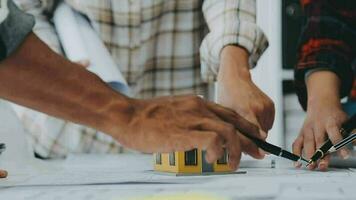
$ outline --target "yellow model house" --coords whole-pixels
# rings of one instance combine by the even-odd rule
[[[231,170],[228,166],[227,161],[229,156],[225,150],[224,156],[214,163],[212,164],[207,163],[204,158],[206,152],[196,149],[192,149],[194,150],[184,152],[162,153],[158,153],[154,154],[154,167],[155,171],[164,172],[169,172],[177,174],[193,174],[208,173],[221,172],[219,173],[227,172],[231,172]]]

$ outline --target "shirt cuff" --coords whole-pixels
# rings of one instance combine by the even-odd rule
[[[26,37],[32,30],[35,23],[34,16],[27,14],[22,11],[14,4],[12,0],[8,0],[8,7],[9,13],[7,17],[0,25],[0,46],[2,54],[0,54],[0,60],[2,60],[8,56],[17,49]]]
[[[213,31],[207,34],[202,43],[200,50],[202,72],[202,76],[203,80],[210,82],[215,81],[218,73],[220,62],[220,55],[221,51],[225,46],[230,45],[237,45],[245,49],[249,52],[249,60],[250,68],[256,67],[255,66],[260,57],[267,48],[268,46],[268,42],[267,38],[263,32],[255,23],[247,21],[240,21],[239,23],[235,23],[231,26],[229,28],[225,28],[225,30]]]
[[[295,77],[295,86],[296,92],[298,96],[299,101],[305,111],[307,108],[307,104],[308,98],[307,94],[306,79],[310,74],[316,71],[325,70],[333,72],[339,77],[341,82],[340,91],[340,98],[347,96],[351,91],[354,79],[353,74],[352,68],[348,60],[344,59],[344,56],[334,52],[328,51],[330,52],[321,52],[323,51],[311,54],[304,59],[306,60],[300,60],[296,66],[294,75]]]
[[[306,84],[308,77],[315,72],[324,71],[329,71],[329,69],[327,68],[314,68],[316,69],[312,69],[310,70],[305,72],[304,78],[305,84]]]

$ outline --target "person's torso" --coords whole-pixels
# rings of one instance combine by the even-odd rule
[[[206,31],[205,23],[201,9],[203,0],[122,0],[118,1],[110,0],[66,0],[74,8],[87,16],[103,41],[111,53],[115,61],[131,87],[136,97],[147,98],[163,95],[181,94],[188,93],[197,93],[202,94],[206,93],[206,86],[202,81],[200,75],[200,67],[199,48]]]

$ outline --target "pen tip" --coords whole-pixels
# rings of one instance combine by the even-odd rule
[[[301,156],[300,155],[299,160],[304,162],[308,164],[309,162],[310,164],[310,161],[306,159]]]
[[[307,167],[313,163],[313,160],[308,160],[310,161],[307,161],[306,167]]]

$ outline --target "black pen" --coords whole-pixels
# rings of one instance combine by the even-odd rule
[[[311,164],[324,157],[327,153],[333,146],[333,145],[330,139],[328,139],[320,148],[316,150],[316,151],[309,161],[307,166]],[[356,127],[356,114],[354,114],[351,118],[344,123],[339,131],[344,138],[348,136]]]
[[[281,148],[275,145],[269,143],[253,136],[243,133],[242,134],[254,142],[258,147],[267,152],[277,156],[280,157],[282,157],[292,161],[297,162],[303,161],[307,163],[308,163],[308,160],[307,160],[301,156],[299,156]]]
[[[334,145],[328,150],[327,154],[329,154],[337,151],[343,147],[354,141],[356,138],[356,132],[354,133],[352,133],[347,137],[338,143]]]

